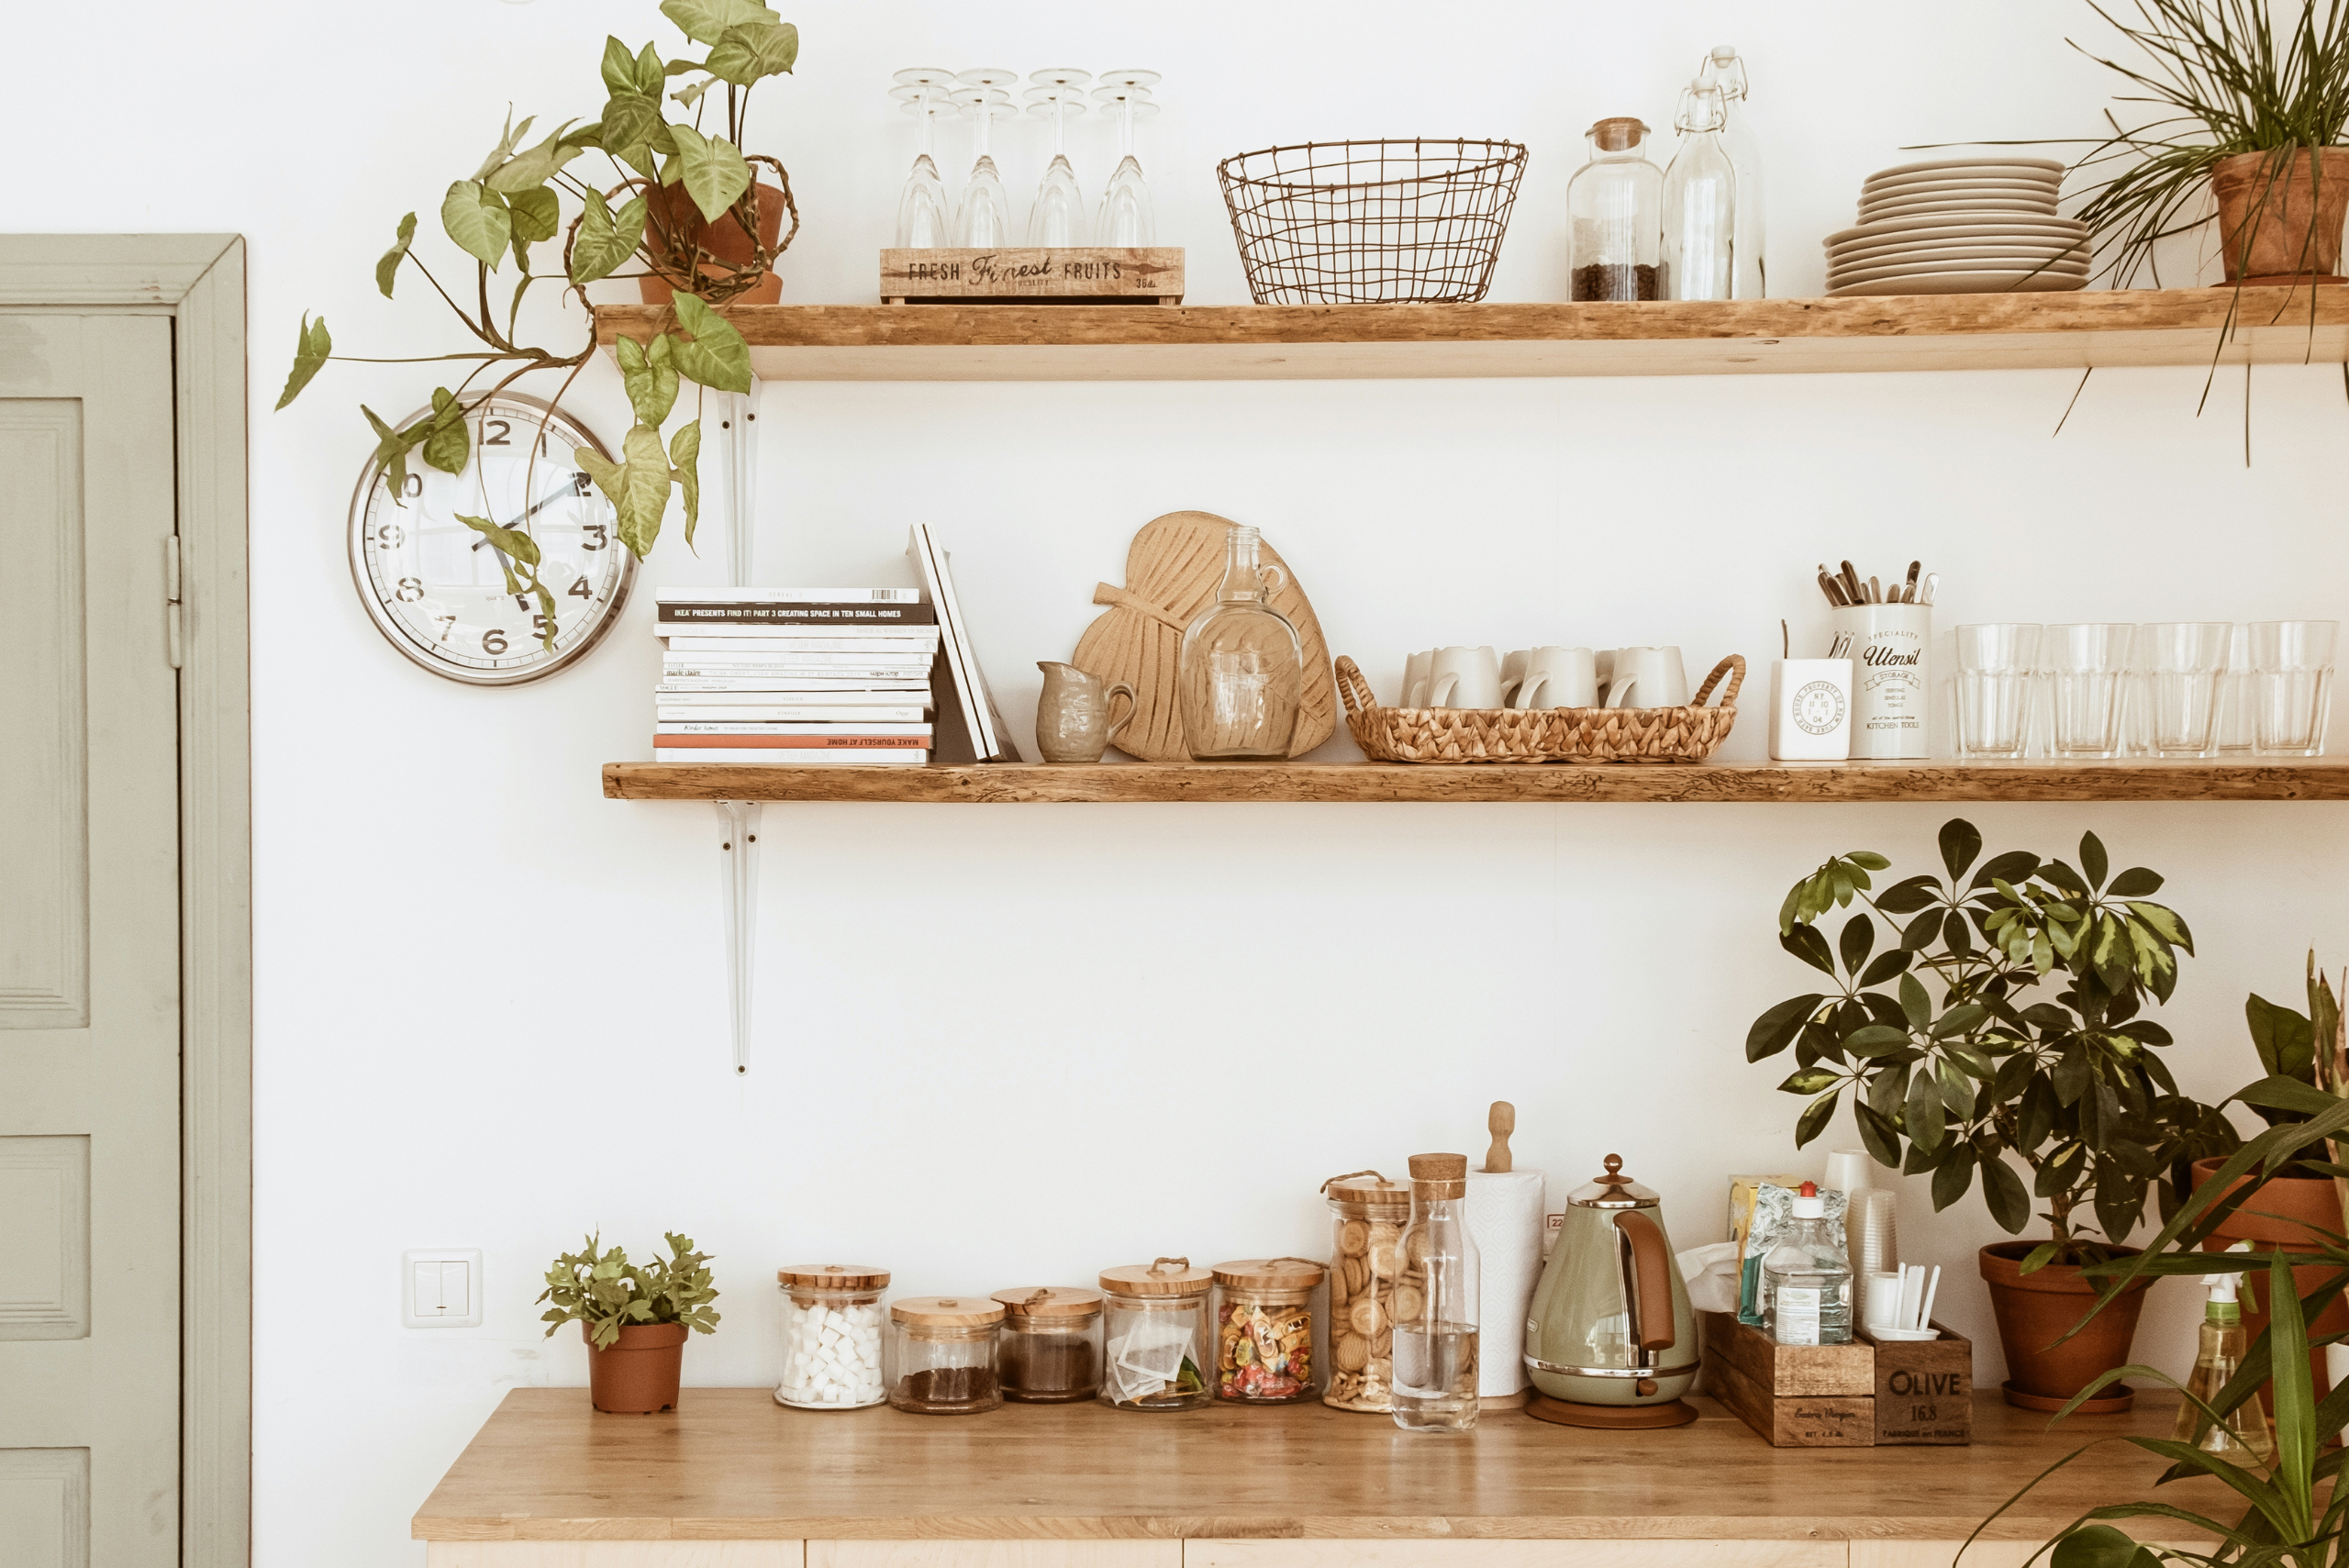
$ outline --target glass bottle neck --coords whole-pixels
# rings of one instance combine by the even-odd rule
[[[1227,544],[1227,566],[1218,596],[1221,602],[1257,602],[1264,596],[1264,572],[1259,561],[1260,534],[1253,528],[1235,527],[1230,530]]]

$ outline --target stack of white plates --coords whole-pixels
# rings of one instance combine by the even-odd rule
[[[1866,180],[1859,209],[1860,225],[1826,239],[1830,296],[2076,290],[2085,287],[2089,267],[2089,235],[2085,224],[2057,216],[2063,163],[2030,158],[1981,158],[1914,163],[1881,172]]]

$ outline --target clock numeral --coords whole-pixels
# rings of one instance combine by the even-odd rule
[[[537,614],[532,617],[534,637],[542,641],[555,633],[555,624],[551,617],[543,614]]]
[[[446,644],[458,618],[455,615],[445,615],[433,617],[443,625],[442,635],[436,640]]]
[[[480,444],[485,446],[506,446],[511,444],[508,438],[511,427],[510,421],[503,419],[485,419],[483,424],[483,435]],[[488,433],[494,428],[497,433],[494,437]]]
[[[533,597],[528,594],[516,594],[515,597],[518,610],[524,613],[529,613],[534,601]]]
[[[573,580],[570,587],[566,591],[566,596],[573,596],[593,601],[594,595],[587,577],[583,574]]]
[[[420,473],[411,470],[406,475],[405,484],[400,494],[405,496],[411,498],[420,495],[422,488],[422,482]]]
[[[491,628],[483,634],[481,645],[484,652],[494,655],[500,655],[507,651],[507,643],[503,628]]]
[[[387,522],[379,526],[375,532],[378,548],[388,550],[400,548],[405,543],[405,530],[398,525]]]
[[[572,482],[575,495],[583,497],[589,494],[593,487],[593,480],[589,474],[583,471],[574,473]]]
[[[395,596],[400,603],[415,603],[424,596],[423,585],[419,578],[410,576],[398,579]]]
[[[606,548],[608,538],[608,526],[599,522],[582,526],[583,536],[593,536],[589,538],[584,538],[581,548],[589,550],[598,550]]]

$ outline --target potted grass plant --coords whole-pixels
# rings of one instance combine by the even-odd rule
[[[720,1317],[711,1305],[718,1297],[706,1255],[696,1251],[690,1238],[664,1232],[670,1257],[632,1263],[622,1248],[600,1249],[599,1236],[587,1236],[582,1251],[560,1255],[545,1275],[546,1287],[537,1301],[552,1304],[541,1317],[551,1338],[564,1322],[578,1321],[588,1347],[591,1402],[595,1410],[610,1413],[650,1413],[675,1407],[680,1395],[683,1348],[688,1332],[713,1333]]]
[[[1793,1051],[1797,1068],[1778,1087],[1809,1101],[1796,1123],[1798,1147],[1818,1138],[1848,1095],[1861,1140],[1879,1163],[1930,1177],[1936,1209],[1957,1204],[1978,1180],[1992,1218],[2010,1235],[2024,1232],[2039,1200],[2043,1240],[1991,1243],[1979,1251],[2009,1366],[2008,1400],[2033,1408],[2057,1408],[2128,1354],[2142,1298],[2133,1290],[2079,1337],[2064,1334],[2099,1294],[2082,1270],[2120,1255],[2151,1197],[2166,1217],[2178,1202],[2168,1174],[2187,1159],[2232,1150],[2240,1140],[2221,1113],[2181,1094],[2159,1053],[2172,1036],[2141,1012],[2170,998],[2192,934],[2175,911],[2149,900],[2164,879],[2142,866],[2111,873],[2105,846],[2090,832],[2078,844],[2079,867],[2018,849],[1983,860],[1979,830],[1954,818],[1938,835],[1944,876],[1920,874],[1876,889],[1890,862],[1869,851],[1834,856],[1790,889],[1779,914],[1779,943],[1833,985],[1779,1002],[1754,1021],[1746,1042],[1749,1062]],[[1857,905],[1831,943],[1820,924],[1831,912]]]

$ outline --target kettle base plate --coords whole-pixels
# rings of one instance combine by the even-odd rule
[[[1630,1429],[1670,1428],[1695,1422],[1698,1413],[1684,1401],[1676,1399],[1648,1405],[1601,1405],[1559,1400],[1536,1393],[1526,1406],[1526,1414],[1536,1419],[1566,1426],[1599,1429]]]

